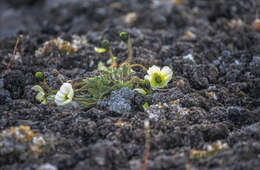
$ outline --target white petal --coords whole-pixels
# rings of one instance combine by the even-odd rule
[[[170,76],[166,77],[165,83],[167,86],[167,84],[172,78],[173,77],[168,77]]]
[[[40,102],[44,100],[44,98],[45,94],[41,92],[40,92],[36,95],[35,99],[36,97],[36,100]]]
[[[55,97],[55,101],[57,105],[65,105],[71,102],[74,95],[74,92],[71,84],[69,83],[64,83],[61,87],[59,91],[56,93]]]
[[[56,97],[55,95],[55,103],[58,105],[63,105],[64,100],[61,99]]]
[[[151,76],[147,75],[146,74],[144,78],[146,79],[149,80],[151,79]]]
[[[166,76],[170,75],[171,77],[173,73],[172,71],[168,66],[164,66],[161,71],[161,73],[165,75]]]
[[[55,102],[57,100],[62,101],[66,100],[65,97],[66,96],[62,96],[58,94],[56,94],[55,98]]]
[[[44,91],[42,87],[38,85],[33,86],[31,89],[37,91],[37,92],[41,92],[44,93]]]
[[[68,99],[64,101],[63,104],[64,105],[65,105],[71,102],[73,100],[70,99]]]
[[[74,96],[74,92],[72,88],[71,88],[68,95],[67,96],[71,101]]]
[[[55,100],[55,103],[59,106],[64,105],[64,102]]]
[[[160,72],[160,68],[157,66],[154,65],[148,69],[147,73],[150,75],[154,73],[155,72]]]
[[[164,74],[166,77],[166,85],[172,78],[173,72],[172,71],[168,66],[164,66],[166,67],[163,67],[162,72],[161,70],[162,74]]]
[[[63,83],[63,84],[60,89],[61,92],[65,94],[67,94],[70,89],[72,89],[72,85],[69,83]]]
[[[59,90],[55,96],[55,98],[59,99],[60,100],[65,100],[64,97],[65,99],[65,95],[61,92]]]
[[[66,86],[61,86],[60,90],[58,91],[64,95],[66,95],[67,91],[68,90]]]

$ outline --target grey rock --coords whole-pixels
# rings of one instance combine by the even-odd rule
[[[131,102],[134,97],[134,91],[127,88],[123,88],[117,91],[113,91],[109,97],[107,99],[99,101],[97,104],[98,107],[101,108],[105,108],[110,111],[113,112],[120,114],[120,115],[124,113],[124,112],[128,112],[132,110],[132,105],[131,107],[132,102]]]

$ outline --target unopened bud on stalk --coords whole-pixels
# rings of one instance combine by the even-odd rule
[[[35,73],[35,77],[36,77],[38,81],[43,81],[44,80],[44,76],[43,72],[37,72]]]
[[[56,77],[59,75],[59,71],[57,69],[53,69],[52,71],[52,75]]]
[[[120,39],[125,42],[127,42],[129,37],[127,33],[125,32],[121,32],[120,35]]]
[[[106,49],[107,50],[110,48],[110,44],[108,40],[103,40],[101,44],[102,48]]]

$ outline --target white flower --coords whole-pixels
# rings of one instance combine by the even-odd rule
[[[35,97],[35,99],[43,104],[46,104],[47,103],[44,90],[42,89],[43,88],[38,85],[36,85],[31,88],[31,89],[38,92],[38,93]]]
[[[60,88],[60,89],[55,96],[55,101],[57,105],[62,106],[60,105],[65,105],[71,102],[73,98],[74,94],[74,92],[71,84],[69,83],[63,83],[63,84]]]
[[[145,76],[145,79],[149,80],[150,84],[153,89],[162,88],[166,86],[167,86],[168,82],[172,79],[172,75],[173,73],[171,69],[167,66],[165,66],[161,69],[158,67],[154,65],[155,66],[150,67],[147,72],[149,74]]]

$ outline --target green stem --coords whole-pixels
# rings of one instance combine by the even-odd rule
[[[44,87],[51,93],[55,93],[55,90],[52,90],[47,83],[46,80],[44,80],[41,82]]]
[[[78,82],[73,84],[73,88],[75,88],[79,86],[84,85],[87,83],[83,81],[82,82]]]
[[[128,49],[128,57],[124,62],[120,64],[120,68],[121,67],[126,64],[130,64],[132,60],[133,55],[132,44],[131,39],[129,36],[127,43],[125,43]]]
[[[147,71],[147,68],[140,64],[133,64],[129,66],[128,70],[129,72],[131,68],[135,67],[139,67],[146,71]]]
[[[111,67],[114,68],[118,65],[117,64],[114,57],[111,46],[108,51],[110,57],[112,61]]]
[[[133,55],[132,45],[130,36],[129,36],[127,44],[128,50],[128,56],[127,63],[131,64],[130,63],[132,59]]]
[[[169,90],[171,89],[157,89],[155,90],[164,92]]]
[[[80,101],[76,101],[79,103],[86,106],[86,107],[90,107],[96,105],[97,102],[92,102]]]
[[[78,89],[74,90],[74,92],[79,92],[86,88],[87,86],[87,84],[85,84],[85,85]]]
[[[60,78],[59,74],[57,77],[58,81],[60,81],[63,85],[64,81]]]
[[[132,78],[130,82],[132,82],[132,83],[136,81],[136,82],[140,82],[144,81],[144,80],[136,76]]]

